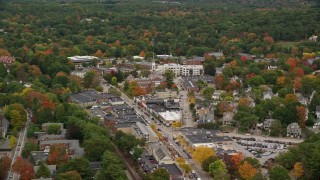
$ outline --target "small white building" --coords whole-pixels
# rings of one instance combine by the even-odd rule
[[[175,122],[181,121],[181,112],[179,111],[166,111],[164,112],[160,112],[158,113],[161,118],[162,119],[164,123],[173,124]]]

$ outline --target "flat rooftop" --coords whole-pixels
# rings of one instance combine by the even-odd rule
[[[217,133],[221,132],[217,130],[198,129],[196,128],[182,128],[180,131],[190,142],[194,144],[209,143],[215,143],[219,142],[232,141],[232,139],[226,136],[217,136]]]
[[[164,112],[159,112],[159,114],[164,120],[168,121],[172,121],[181,120],[181,115],[180,111],[176,111],[170,112],[171,111],[168,111]]]

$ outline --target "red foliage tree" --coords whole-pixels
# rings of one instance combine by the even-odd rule
[[[286,62],[290,67],[291,70],[295,68],[297,65],[297,61],[293,58],[289,58]]]
[[[222,89],[223,87],[225,78],[224,75],[220,74],[215,77],[215,82],[217,89]]]
[[[17,173],[21,176],[21,180],[29,180],[34,178],[35,176],[33,169],[33,165],[27,160],[22,158],[23,157],[18,157],[13,165],[13,171]]]
[[[0,161],[0,179],[5,179],[5,178],[7,175],[8,170],[10,169],[11,161],[12,161],[10,157],[8,155],[4,155]]]
[[[299,67],[297,67],[294,69],[294,73],[296,77],[303,77],[304,75],[305,74],[303,69]]]
[[[65,145],[63,144],[55,144],[50,147],[50,150],[49,155],[47,160],[48,164],[50,164],[59,165],[64,163],[68,161],[68,156]]]

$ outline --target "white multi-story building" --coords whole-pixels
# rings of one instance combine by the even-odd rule
[[[152,67],[153,70],[157,70],[163,73],[167,70],[169,69],[173,71],[176,77],[177,76],[196,76],[203,75],[204,72],[203,67],[202,65],[187,65],[173,64],[173,63],[171,64],[157,65],[153,64]]]

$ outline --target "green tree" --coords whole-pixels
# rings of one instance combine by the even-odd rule
[[[61,132],[61,128],[62,128],[60,124],[51,124],[48,126],[47,133],[50,134],[60,134]]]
[[[209,171],[209,168],[210,164],[211,164],[215,161],[219,159],[215,156],[211,156],[209,157],[205,160],[203,161],[201,165],[203,170],[207,172]]]
[[[49,170],[47,166],[46,166],[41,162],[39,165],[39,167],[35,175],[36,175],[37,178],[50,178],[51,176],[50,170]]]
[[[128,134],[125,133],[121,131],[117,131],[115,137],[115,139],[117,139],[116,143],[120,149],[121,149],[127,152],[131,151],[133,148],[134,147],[138,145],[139,143],[138,139],[135,138],[135,136]]]
[[[221,160],[217,160],[215,161],[209,165],[209,172],[211,176],[215,179],[230,179],[230,176],[228,176],[226,166]]]
[[[23,119],[20,114],[17,110],[12,110],[10,113],[10,118],[11,122],[10,122],[12,126],[16,129],[21,129],[21,128],[23,125],[24,124]]]
[[[101,137],[94,137],[87,140],[84,140],[83,146],[85,151],[85,156],[91,161],[100,161],[103,154],[106,150],[113,150],[114,148],[112,143],[110,139],[108,139]]]
[[[10,148],[13,149],[15,147],[17,140],[15,136],[11,135],[10,138]]]
[[[91,170],[89,165],[89,161],[85,158],[81,157],[83,158],[79,158],[73,159],[69,161],[65,164],[62,164],[64,165],[58,167],[58,171],[57,169],[58,174],[63,173],[70,171],[76,171],[80,174],[83,179],[90,179],[93,175],[92,171]]]
[[[214,88],[212,87],[208,87],[202,90],[202,95],[206,98],[204,99],[210,100],[212,97],[213,91],[214,93]]]
[[[126,180],[127,178],[126,174],[125,173],[125,169],[124,165],[121,160],[115,153],[110,151],[105,151],[102,158],[102,167],[97,174],[95,178],[95,179],[102,180],[106,179],[111,180]]]
[[[270,180],[289,180],[291,179],[289,175],[287,170],[284,167],[280,166],[276,166],[274,167],[270,170],[269,175]]]
[[[168,171],[164,168],[158,168],[158,169],[151,173],[147,178],[149,180],[169,180],[170,178]]]
[[[0,62],[0,79],[4,79],[7,75],[7,73],[8,75],[7,70],[2,62]]]
[[[165,81],[167,82],[168,88],[171,88],[171,86],[173,83],[173,82],[175,75],[173,71],[168,69],[167,69],[164,74],[164,76],[166,80]]]
[[[80,175],[77,171],[67,171],[69,172],[62,173],[57,175],[57,180],[82,180],[81,176]]]
[[[91,88],[89,87],[93,88],[97,87],[100,83],[100,80],[96,72],[94,71],[89,71],[87,72],[86,72],[83,79],[83,83],[85,88]]]
[[[265,81],[263,77],[259,75],[257,75],[253,77],[248,79],[247,82],[250,86],[257,86],[265,84]]]
[[[270,136],[272,136],[276,137],[280,135],[282,135],[283,132],[283,128],[281,122],[279,120],[275,120],[271,123],[270,130]]]
[[[112,85],[117,85],[118,84],[117,81],[117,77],[112,77],[111,82]]]

